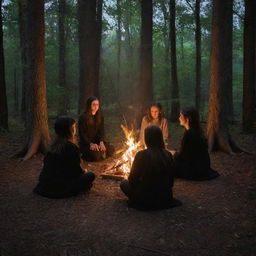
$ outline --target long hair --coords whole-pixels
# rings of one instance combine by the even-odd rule
[[[145,143],[147,147],[147,149],[148,155],[150,160],[151,158],[152,170],[159,172],[165,173],[169,171],[170,168],[172,168],[173,164],[172,158],[169,153],[165,150],[165,146],[163,138],[162,130],[158,127],[153,125],[152,126],[148,126],[145,130]]]
[[[91,106],[92,102],[96,100],[100,102],[98,98],[95,96],[91,96],[87,99],[86,104],[86,108],[85,113],[88,118],[88,122],[89,121],[90,117],[92,117]],[[99,125],[101,121],[102,117],[101,107],[99,104],[99,108],[95,115],[96,124]]]
[[[200,119],[198,110],[194,107],[192,106],[189,106],[182,108],[180,112],[182,113],[185,118],[188,118],[189,124],[189,129],[192,129],[198,132],[198,133],[203,140],[206,145],[207,145],[207,140],[200,125]],[[184,135],[186,133],[185,131]]]
[[[148,122],[151,122],[153,119],[151,113],[151,107],[157,107],[159,110],[159,118],[158,118],[161,123],[162,117],[163,119],[162,105],[158,102],[152,102],[149,107],[148,106],[146,118]]]
[[[145,143],[147,147],[147,148],[151,148],[164,149],[165,148],[165,144],[164,143],[162,131],[159,127],[155,126],[151,125],[153,126],[148,126],[145,130]]]
[[[200,132],[201,132],[201,128],[200,123],[199,113],[195,107],[191,106],[187,106],[187,107],[182,108],[180,112],[182,113],[185,118],[188,118],[189,126],[190,129],[194,129]]]
[[[56,134],[56,137],[52,143],[50,148],[50,152],[58,154],[62,153],[63,149],[64,149],[67,142],[71,139],[73,139],[72,136],[72,127],[75,123],[75,120],[72,118],[68,116],[61,116],[57,118],[54,125],[54,129]]]

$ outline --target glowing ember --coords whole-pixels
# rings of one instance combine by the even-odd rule
[[[124,176],[127,178],[135,156],[138,151],[140,148],[140,142],[136,142],[136,138],[135,133],[133,130],[130,130],[126,127],[122,125],[121,126],[126,138],[126,142],[125,143],[127,148],[125,152],[122,155],[120,160],[118,160],[115,166],[118,167],[119,170],[123,172]]]

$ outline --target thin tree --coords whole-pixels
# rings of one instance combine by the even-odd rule
[[[179,95],[178,77],[177,72],[177,67],[176,46],[176,27],[175,23],[176,9],[175,11],[176,5],[175,0],[171,0],[169,1],[170,19],[170,48],[171,68],[171,116],[170,118],[172,122],[176,122],[178,120],[180,108]]]
[[[256,1],[245,0],[245,7],[244,30],[244,63],[243,86],[243,130],[248,131],[253,128],[254,120],[254,116],[255,96],[255,90],[256,80],[255,76],[256,66],[256,18],[255,13],[256,15]]]
[[[124,29],[124,33],[126,49],[126,55],[129,63],[132,65],[133,54],[132,41],[131,27],[132,9],[132,3],[130,0],[126,0],[125,3],[124,21],[123,22]]]
[[[19,16],[18,18],[20,42],[21,55],[22,77],[22,83],[21,104],[21,113],[22,119],[24,122],[26,128],[27,121],[26,123],[27,111],[27,105],[28,99],[26,99],[27,94],[26,91],[31,81],[29,78],[28,67],[29,69],[28,58],[29,37],[28,33],[27,14],[27,1],[25,0],[18,0],[18,8]]]
[[[229,116],[230,86],[232,86],[232,12],[233,0],[221,1],[223,0],[213,0],[212,21],[211,65],[210,72],[210,84],[209,99],[208,112],[207,135],[209,146],[209,151],[217,150],[221,150],[228,153],[232,153],[238,149],[230,137],[228,126]]]
[[[96,79],[95,86],[95,95],[100,96],[100,88],[99,90],[100,84],[100,76],[101,52],[101,48],[102,30],[102,12],[103,0],[97,0],[96,7],[96,39],[95,37],[96,42],[95,59],[96,64],[95,67],[95,75]]]
[[[196,26],[195,31],[196,53],[196,77],[195,96],[195,105],[198,111],[200,111],[201,93],[201,30],[200,11],[200,4],[201,0],[196,0],[195,11],[195,22]]]
[[[96,53],[98,46],[96,43],[97,34],[96,13],[96,0],[89,0],[91,1],[83,0],[78,0],[78,22],[79,52],[79,85],[80,89],[79,100],[79,104],[78,111],[80,112],[85,109],[85,103],[87,98],[92,95],[97,95],[98,89],[97,90],[98,84],[97,85],[98,79],[96,71]]]
[[[26,131],[27,133],[27,140],[23,151],[22,152],[24,156],[23,160],[26,160],[32,157],[36,152],[44,152],[47,150],[50,140],[48,125],[48,119],[46,95],[45,65],[44,27],[44,0],[27,0],[28,14],[28,30],[30,44],[29,49],[29,67],[31,83],[30,82],[31,87],[26,90],[28,102],[27,103],[27,109],[28,113],[27,122],[28,122]]]
[[[169,74],[170,60],[170,56],[169,47],[170,49],[169,42],[169,33],[168,29],[169,19],[169,15],[167,9],[167,7],[165,1],[161,1],[160,4],[161,10],[163,14],[164,19],[163,32],[164,43],[165,51],[165,60],[164,58],[165,64],[165,80],[166,78],[165,83],[167,89],[170,83]]]
[[[121,58],[121,11],[120,0],[116,0],[116,7],[117,15],[116,13],[117,19],[117,27],[116,31],[117,43],[117,80],[116,84],[117,96],[119,99],[120,81],[120,76]]]
[[[59,102],[59,114],[64,115],[67,113],[67,109],[69,108],[69,100],[67,84],[66,79],[66,38],[65,27],[66,7],[66,0],[58,0],[58,31],[59,51],[59,85],[62,89],[62,93]]]
[[[133,75],[135,71],[134,72],[133,52],[134,51],[132,43],[131,23],[133,10],[132,11],[133,6],[132,1],[128,0],[126,0],[124,4],[124,10],[125,10],[122,14],[124,18],[123,18],[124,38],[125,38],[124,42],[123,42],[126,55],[127,62],[129,65],[127,71],[126,69],[126,74],[127,74],[125,78],[126,82],[126,87],[131,92],[128,97],[129,104],[133,105],[136,100],[133,95],[134,95],[134,78],[133,80],[134,75]]]
[[[7,98],[6,91],[5,72],[4,56],[3,41],[3,37],[2,18],[2,0],[0,2],[0,129],[7,130],[8,130],[8,113]]]
[[[141,35],[140,58],[140,75],[139,96],[139,100],[142,108],[146,108],[153,98],[152,81],[153,74],[152,76],[152,27],[153,23],[152,18],[153,13],[152,6],[152,0],[141,0]]]

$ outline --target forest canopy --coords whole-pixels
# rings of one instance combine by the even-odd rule
[[[154,100],[162,104],[167,118],[174,123],[178,120],[180,107],[193,104],[199,110],[202,120],[207,122],[206,130],[210,151],[217,148],[229,153],[239,149],[231,140],[228,128],[230,124],[241,121],[244,132],[253,129],[255,117],[255,55],[256,21],[255,14],[256,6],[255,1],[229,0],[143,0],[139,1],[121,0],[57,0],[39,0],[35,2],[31,0],[14,1],[6,0],[2,3],[2,45],[1,110],[1,127],[8,128],[8,119],[17,121],[17,116],[24,122],[28,140],[27,144],[44,149],[49,140],[48,125],[48,118],[66,114],[75,116],[85,110],[85,100],[92,95],[99,97],[106,113],[114,113],[118,116],[129,116],[129,112],[133,112],[132,120],[139,124],[147,106]]]

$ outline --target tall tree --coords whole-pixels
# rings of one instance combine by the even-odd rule
[[[199,111],[200,111],[201,93],[201,46],[201,23],[200,14],[201,0],[196,0],[195,3],[195,9],[189,0],[186,0],[187,3],[191,9],[194,14],[195,20],[195,34],[196,54],[196,59],[195,70],[196,74],[195,89],[195,105],[198,110]]]
[[[67,109],[69,108],[69,101],[68,90],[66,80],[66,38],[65,27],[66,7],[66,0],[58,0],[58,31],[59,51],[59,85],[62,89],[62,92],[61,97],[59,101],[59,114],[64,115],[67,113]]]
[[[79,72],[80,72],[79,77],[80,90],[79,103],[79,113],[85,109],[85,104],[86,100],[89,96],[94,95],[99,96],[99,91],[98,87],[99,79],[99,65],[100,53],[101,25],[101,19],[102,9],[102,0],[89,0],[91,1],[83,0],[78,0],[78,16],[79,24],[78,28],[79,42],[79,63],[80,67]]]
[[[165,60],[164,58],[165,64],[165,68],[164,66],[165,72],[164,71],[166,80],[166,82],[165,83],[167,89],[170,83],[169,74],[170,58],[169,53],[170,55],[169,48],[170,48],[169,43],[169,36],[168,29],[169,19],[169,15],[167,9],[167,7],[165,1],[161,1],[160,3],[160,7],[163,14],[164,21],[163,32],[164,43],[165,51]]]
[[[233,142],[230,136],[228,126],[229,113],[230,89],[229,87],[232,86],[232,10],[233,0],[221,1],[223,0],[213,0],[212,21],[212,31],[211,54],[210,86],[209,97],[207,132],[209,147],[209,151],[217,150],[221,150],[228,153],[238,150],[238,149]]]
[[[120,0],[116,0],[117,22],[117,27],[116,31],[117,39],[117,77],[116,88],[118,97],[119,97],[120,83],[120,75],[121,57],[121,11]]]
[[[5,75],[4,56],[3,41],[3,37],[2,18],[2,0],[0,2],[0,129],[8,130],[8,110],[7,101],[6,88]]]
[[[29,37],[28,33],[27,8],[27,1],[25,0],[18,0],[19,20],[18,24],[19,24],[20,47],[21,51],[21,55],[22,77],[22,89],[21,110],[21,115],[26,127],[27,123],[26,121],[27,113],[27,105],[28,99],[26,99],[27,94],[26,91],[29,86],[31,82],[29,75],[28,69],[29,69],[28,57]]]
[[[243,86],[243,131],[250,131],[253,127],[254,117],[255,92],[256,80],[255,76],[256,66],[256,46],[255,48],[256,42],[256,1],[245,0],[245,7],[244,30],[244,63]]]
[[[128,65],[128,67],[126,70],[126,74],[125,78],[126,84],[125,91],[128,90],[131,92],[128,97],[128,99],[126,94],[126,96],[128,100],[128,104],[133,105],[136,100],[133,95],[134,89],[134,70],[133,53],[134,51],[132,43],[132,35],[131,31],[132,21],[131,23],[133,11],[132,9],[133,7],[132,1],[128,0],[126,0],[123,5],[125,11],[121,14],[123,15],[123,19],[124,37],[125,39],[123,43],[127,61]]]
[[[153,23],[152,18],[152,0],[141,0],[141,31],[140,66],[140,75],[139,96],[139,100],[142,108],[145,108],[153,99],[152,80],[152,27]]]
[[[129,63],[132,65],[133,52],[132,43],[131,26],[132,7],[132,4],[130,0],[126,0],[125,3],[124,21],[123,22],[124,28],[124,32],[126,51],[126,55]]]
[[[196,50],[196,84],[195,89],[196,87],[195,94],[195,105],[199,112],[200,110],[201,92],[201,31],[200,12],[200,4],[201,0],[196,0],[195,9],[195,21],[196,27],[195,32]]]
[[[30,158],[39,151],[44,152],[47,150],[50,140],[48,125],[48,119],[46,95],[45,65],[44,27],[44,0],[27,0],[28,14],[28,25],[30,46],[29,47],[29,67],[31,83],[30,82],[31,87],[26,90],[28,102],[27,103],[28,118],[27,133],[27,141],[23,151],[24,155],[24,161]]]
[[[95,95],[100,96],[100,89],[99,91],[100,84],[99,86],[100,81],[100,77],[101,57],[101,47],[102,29],[102,16],[103,0],[97,0],[96,9],[96,49],[95,56],[96,60],[95,73],[96,78],[95,87]]]
[[[170,19],[170,44],[171,64],[171,116],[170,118],[172,122],[176,122],[178,120],[180,108],[179,95],[178,77],[177,74],[177,67],[176,46],[176,27],[175,23],[176,9],[175,11],[176,5],[175,0],[171,0],[169,1]]]

